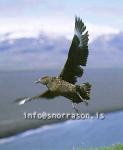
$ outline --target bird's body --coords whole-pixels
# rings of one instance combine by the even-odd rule
[[[75,93],[76,90],[75,86],[76,88],[76,86],[59,78],[60,77],[52,77],[51,81],[48,81],[50,82],[46,85],[49,90],[55,93],[58,93],[60,95],[65,95],[67,93]]]
[[[90,98],[90,94],[91,86],[88,82],[83,84],[84,85],[78,85],[74,84],[77,82],[77,77],[81,77],[83,74],[83,68],[80,67],[82,66],[86,66],[88,54],[89,53],[88,50],[88,31],[85,32],[86,28],[86,27],[82,21],[81,19],[76,17],[75,20],[75,31],[73,39],[68,53],[68,57],[66,62],[62,71],[59,76],[54,77],[50,77],[46,76],[38,79],[36,82],[36,83],[40,83],[46,85],[48,89],[47,91],[39,95],[33,97],[29,97],[19,98],[17,101],[20,103],[18,104],[23,104],[29,101],[36,99],[46,98],[47,99],[51,99],[57,96],[63,96],[67,98],[73,102],[71,103],[78,103],[88,101]],[[78,110],[75,108],[74,106],[75,110]]]
[[[74,103],[78,103],[82,102],[82,99],[78,96],[77,92],[83,97],[84,100],[84,97],[82,96],[84,91],[84,87],[83,87],[79,85],[75,85],[70,83],[63,80],[59,77],[50,77],[50,79],[48,83],[49,84],[46,84],[47,87],[49,91],[51,91],[54,95],[59,96],[63,96],[69,99]],[[89,95],[86,94],[87,99],[89,99]],[[80,87],[80,92],[79,90]]]

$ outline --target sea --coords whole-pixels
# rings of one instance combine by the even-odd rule
[[[122,82],[123,80],[123,70],[119,69],[91,69],[85,71],[85,74],[82,79],[77,83],[81,84],[88,81],[92,84],[92,92],[91,99],[88,106],[81,104],[77,105],[79,110],[84,113],[89,113],[93,116],[97,113],[103,113],[105,117],[102,119],[97,118],[95,119],[81,119],[71,120],[73,119],[65,120],[34,120],[28,120],[24,118],[24,112],[28,112],[31,113],[35,112],[60,113],[75,113],[73,109],[70,101],[65,98],[61,97],[53,99],[49,101],[44,99],[40,100],[33,101],[22,106],[19,106],[13,101],[17,98],[25,96],[32,96],[41,93],[47,89],[41,85],[35,85],[33,82],[41,76],[48,75],[54,75],[58,74],[58,71],[49,71],[45,70],[35,71],[24,71],[0,72],[0,150],[14,150],[18,149],[29,150],[71,150],[79,148],[79,147],[86,148],[92,147],[93,148],[113,145],[123,143],[123,129],[122,131],[123,123],[123,96],[122,92],[123,86]]]
[[[111,146],[115,144],[122,144],[123,142],[123,112],[119,111],[121,112],[110,113],[105,115],[105,119],[103,120],[97,120],[99,119],[93,120],[74,120],[64,121],[66,122],[50,125],[46,125],[42,127],[36,129],[32,129],[25,132],[8,138],[4,138],[0,140],[0,150],[52,150],[71,150],[79,148],[94,148],[107,146]]]

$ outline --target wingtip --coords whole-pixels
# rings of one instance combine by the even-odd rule
[[[15,100],[14,103],[17,103],[18,105],[22,105],[26,103],[31,100],[29,97],[23,97],[25,98],[20,98]]]

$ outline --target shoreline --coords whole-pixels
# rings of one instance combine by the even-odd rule
[[[7,126],[5,127],[9,129],[1,132],[0,130],[0,140],[8,138],[13,136],[18,135],[27,131],[32,130],[30,129],[35,129],[46,126],[47,125],[51,125],[64,122],[68,120],[72,120],[70,119],[53,119],[51,120],[41,120],[37,121],[37,120],[32,122],[31,120],[30,120],[23,124],[19,122],[13,122],[13,124],[8,124],[8,128]],[[118,109],[120,110],[108,111],[103,112],[106,114],[111,114],[121,112],[123,111],[122,109]],[[92,113],[91,113],[92,115],[94,114]]]

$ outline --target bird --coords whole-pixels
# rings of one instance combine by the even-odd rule
[[[84,103],[87,105],[88,105],[88,101],[90,100],[91,90],[92,85],[88,82],[81,84],[82,85],[76,84],[78,78],[82,77],[84,71],[83,67],[85,67],[87,63],[87,60],[89,53],[88,45],[89,37],[88,31],[86,31],[86,27],[84,23],[81,18],[76,16],[75,19],[74,35],[72,40],[71,45],[69,49],[68,56],[64,66],[61,72],[58,76],[47,76],[41,77],[34,83],[40,83],[46,86],[47,88],[47,90],[43,93],[39,93],[41,94],[31,97],[27,97],[19,98],[15,100],[19,105],[21,105],[33,100],[45,98],[46,99],[52,99],[59,96],[62,96],[68,99],[72,102],[72,106],[74,110],[78,113],[80,113],[80,111],[76,108],[75,104]]]

